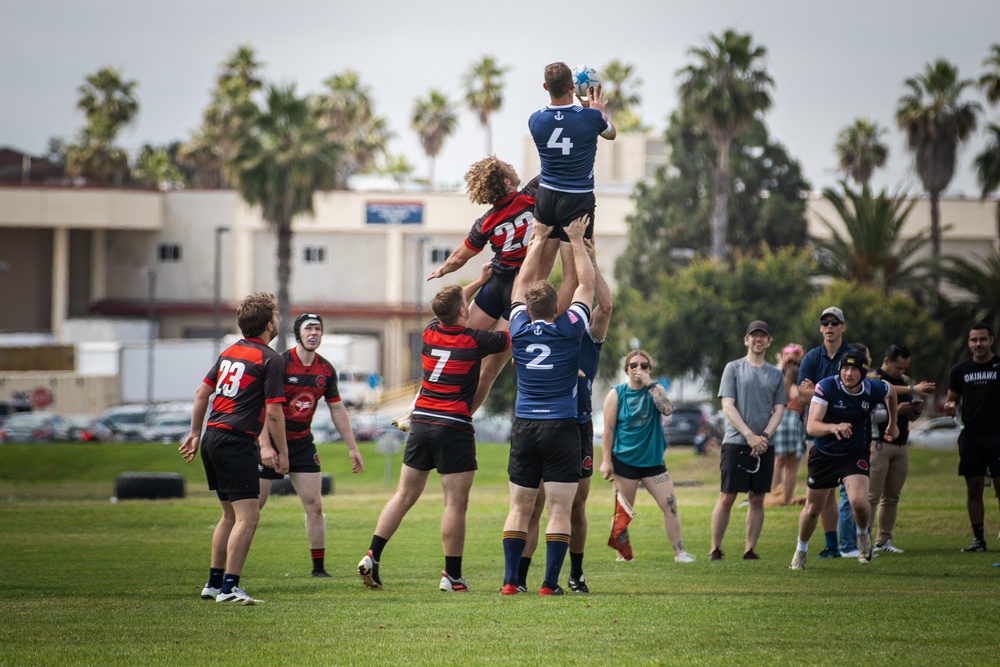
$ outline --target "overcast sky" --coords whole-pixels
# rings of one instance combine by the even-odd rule
[[[527,116],[548,101],[541,87],[543,66],[556,60],[599,68],[614,58],[635,66],[642,81],[640,116],[659,133],[677,102],[677,70],[689,63],[688,50],[727,28],[749,33],[768,50],[767,66],[775,82],[774,105],[765,118],[773,136],[800,162],[815,189],[836,182],[833,146],[837,132],[857,117],[869,116],[888,128],[889,162],[875,177],[875,186],[920,185],[892,116],[905,79],[921,71],[927,62],[943,57],[958,65],[962,77],[978,78],[991,43],[1000,42],[1000,0],[847,0],[819,3],[806,0],[709,1],[639,0],[507,1],[486,4],[470,0],[347,1],[343,0],[173,0],[0,0],[0,22],[4,54],[0,61],[0,145],[42,155],[51,136],[70,139],[84,122],[76,108],[77,88],[87,75],[108,64],[136,82],[141,107],[138,121],[124,132],[120,142],[130,149],[187,138],[200,121],[221,62],[241,43],[255,47],[266,81],[296,84],[300,93],[319,92],[323,79],[349,68],[358,71],[396,135],[389,150],[405,154],[422,177],[429,165],[408,122],[414,99],[437,87],[458,102],[462,99],[461,77],[472,62],[489,53],[508,67],[504,107],[494,118],[494,152],[518,166],[522,164]],[[484,132],[474,115],[462,107],[459,130],[444,145],[434,173],[439,183],[458,184],[468,165],[485,155]],[[950,193],[978,194],[970,161],[982,147],[984,119],[1000,122],[1000,109],[988,109],[973,140],[964,146]],[[974,89],[969,99],[983,100]]]

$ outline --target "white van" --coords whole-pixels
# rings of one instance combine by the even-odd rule
[[[384,390],[382,378],[379,374],[350,368],[338,369],[338,390],[342,400],[347,406],[359,408],[375,407],[379,404]]]

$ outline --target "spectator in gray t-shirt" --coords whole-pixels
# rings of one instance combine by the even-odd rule
[[[755,549],[763,523],[765,495],[770,491],[774,464],[774,453],[768,442],[782,420],[786,400],[783,373],[765,359],[772,340],[767,323],[755,319],[747,328],[744,339],[747,350],[746,356],[728,363],[723,372],[719,393],[728,422],[720,453],[721,491],[712,515],[710,560],[723,560],[721,544],[730,519],[731,509],[739,493],[748,492],[749,507],[747,517],[744,560],[758,560]]]

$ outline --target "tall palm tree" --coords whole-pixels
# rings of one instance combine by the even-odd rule
[[[604,65],[600,72],[602,92],[606,102],[606,111],[608,115],[613,116],[615,125],[619,132],[641,132],[646,130],[635,109],[643,100],[637,89],[643,84],[641,79],[635,76],[635,66],[615,59]]]
[[[905,80],[906,93],[898,99],[895,117],[899,128],[905,132],[908,147],[913,154],[916,171],[930,198],[931,210],[931,252],[935,261],[941,257],[941,230],[940,195],[953,178],[959,145],[966,140],[976,128],[981,104],[961,99],[965,89],[973,84],[970,79],[960,79],[957,67],[942,58],[932,63],[928,63],[922,73]]]
[[[987,133],[990,139],[983,151],[976,156],[974,163],[978,183],[981,189],[981,195],[984,199],[1000,187],[1000,125],[991,122],[987,127]],[[991,46],[989,56],[982,62],[987,71],[978,79],[978,86],[985,96],[988,102],[992,105],[1000,104],[1000,42]],[[1000,205],[996,211],[997,220],[997,233],[1000,238]]]
[[[465,100],[470,110],[476,114],[486,133],[486,155],[492,155],[492,130],[489,118],[497,111],[501,110],[503,103],[504,75],[510,68],[506,66],[500,67],[493,55],[484,55],[480,60],[473,63],[466,72],[463,78],[463,84],[465,91]]]
[[[192,183],[193,187],[212,188],[228,187],[226,169],[235,152],[235,137],[245,132],[243,125],[252,105],[251,96],[262,88],[263,82],[259,75],[262,64],[257,60],[253,48],[247,45],[240,45],[221,65],[216,87],[212,94],[212,100],[204,111],[201,125],[181,147],[178,154],[179,160],[193,171]]]
[[[915,202],[901,195],[889,195],[884,189],[875,196],[866,184],[857,192],[842,181],[841,192],[828,187],[823,190],[823,198],[833,206],[839,220],[837,225],[820,215],[820,221],[831,231],[831,239],[816,239],[815,244],[819,250],[820,268],[822,273],[874,288],[886,296],[891,289],[919,288],[922,282],[918,273],[922,266],[913,260],[915,254],[928,243],[928,231],[924,230],[906,240],[901,237],[902,229]]]
[[[297,97],[293,84],[285,87],[270,86],[266,93],[266,108],[244,109],[245,132],[236,138],[236,151],[228,170],[247,204],[260,206],[263,219],[274,229],[277,239],[277,264],[279,323],[279,347],[283,348],[291,323],[289,308],[289,285],[291,273],[291,257],[292,221],[297,215],[313,212],[313,192],[333,187],[340,149],[322,128],[314,106],[307,97]]]
[[[142,149],[132,169],[132,177],[135,182],[146,187],[165,189],[182,185],[184,181],[184,177],[177,165],[172,160],[166,148],[156,148],[147,144]]]
[[[713,175],[711,226],[713,258],[721,262],[727,257],[728,197],[731,186],[729,151],[731,141],[772,105],[771,92],[775,84],[763,65],[767,49],[753,44],[751,34],[740,34],[728,28],[721,36],[709,35],[707,47],[689,49],[689,53],[696,61],[678,71],[682,79],[679,89],[680,101],[709,138],[716,150],[716,162]]]
[[[351,69],[328,78],[324,83],[326,90],[315,98],[322,125],[329,133],[332,140],[342,145],[344,152],[338,172],[336,188],[345,188],[348,177],[354,173],[363,173],[372,170],[376,156],[383,153],[393,134],[388,128],[388,120],[375,114],[375,107],[370,87],[362,84],[359,74]]]
[[[845,177],[852,178],[860,187],[869,186],[874,169],[881,167],[885,164],[888,154],[888,146],[881,140],[886,131],[878,122],[865,118],[858,118],[851,124],[843,128],[838,135],[835,146],[839,167]]]
[[[134,91],[138,82],[125,80],[121,71],[105,66],[93,74],[86,77],[85,83],[78,88],[80,97],[76,106],[85,113],[88,122],[92,122],[95,118],[107,121],[114,130],[114,135],[134,120],[139,110],[139,103]]]
[[[417,133],[422,147],[430,162],[428,181],[433,188],[434,181],[434,170],[436,158],[440,151],[446,138],[455,132],[458,125],[458,118],[451,102],[444,93],[437,90],[431,90],[426,98],[419,98],[415,100],[411,116],[411,126]]]

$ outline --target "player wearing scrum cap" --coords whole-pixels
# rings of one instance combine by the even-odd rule
[[[323,338],[323,319],[316,313],[304,313],[297,317],[293,326],[296,345],[281,354],[285,362],[284,387],[286,399],[284,410],[289,457],[288,472],[305,511],[307,536],[311,555],[313,577],[328,577],[324,567],[326,534],[325,516],[322,503],[320,461],[310,428],[313,417],[321,399],[325,399],[333,422],[347,445],[353,473],[363,472],[363,461],[355,441],[349,417],[338,391],[336,369],[316,351]],[[270,494],[270,480],[282,479],[283,475],[262,463],[259,467],[260,478],[268,481],[260,486],[259,506],[263,508]],[[265,428],[260,437],[261,459],[266,460],[272,443]]]
[[[869,414],[884,400],[888,410],[888,419],[884,439],[891,440],[899,434],[896,422],[897,399],[889,384],[883,380],[867,380],[868,362],[864,352],[851,348],[840,359],[838,375],[824,378],[816,385],[807,423],[807,433],[815,439],[809,456],[806,504],[800,515],[797,547],[789,569],[800,570],[805,568],[809,540],[822,510],[839,484],[844,483],[857,526],[858,559],[861,564],[868,564],[873,556],[870,529],[871,507],[868,500],[870,459],[868,426]]]

